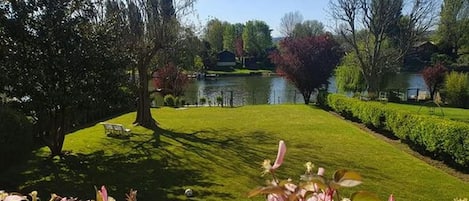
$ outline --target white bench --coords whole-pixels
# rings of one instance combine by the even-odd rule
[[[103,122],[99,124],[101,124],[103,125],[105,130],[105,134],[109,136],[129,136],[131,132],[131,130],[124,127],[123,125],[119,124],[115,124]]]

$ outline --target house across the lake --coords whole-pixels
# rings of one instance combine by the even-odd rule
[[[217,54],[217,67],[232,67],[236,66],[236,59],[235,54],[229,51],[225,50]]]
[[[416,44],[411,47],[409,51],[408,51],[404,61],[404,65],[406,66],[407,70],[413,71],[417,71],[423,69],[423,67],[427,66],[431,64],[431,59],[433,54],[438,53],[438,48],[433,42],[429,41],[424,41]]]

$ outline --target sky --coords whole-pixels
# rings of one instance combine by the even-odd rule
[[[279,28],[281,19],[286,13],[298,11],[303,15],[303,20],[317,20],[321,22],[326,26],[326,30],[329,29],[328,25],[332,25],[333,23],[327,10],[329,5],[329,0],[198,0],[195,4],[195,13],[191,21],[200,27],[205,25],[208,20],[215,18],[232,23],[244,23],[250,20],[261,20],[267,23],[272,30],[272,37],[280,37]]]

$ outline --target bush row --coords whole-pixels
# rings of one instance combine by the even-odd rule
[[[431,116],[414,114],[394,109],[387,108],[385,104],[377,102],[368,102],[336,94],[330,94],[327,98],[327,104],[331,109],[345,117],[353,120],[357,120],[363,123],[367,126],[388,131],[411,146],[427,153],[438,159],[463,168],[469,167],[469,124]]]

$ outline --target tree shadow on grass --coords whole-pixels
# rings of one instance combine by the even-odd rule
[[[91,153],[71,153],[64,156],[60,159],[35,156],[30,160],[11,169],[4,177],[0,175],[0,189],[5,189],[11,191],[18,191],[25,194],[37,189],[43,199],[48,199],[50,193],[56,193],[60,195],[78,197],[83,200],[94,199],[94,186],[106,185],[109,194],[119,200],[124,200],[125,194],[131,189],[138,190],[138,200],[184,200],[184,189],[188,187],[199,187],[195,193],[196,197],[214,197],[221,200],[231,200],[236,199],[234,195],[220,191],[215,191],[210,188],[225,186],[217,182],[212,177],[211,169],[229,170],[241,175],[247,175],[260,178],[258,172],[249,171],[239,165],[257,166],[266,156],[274,157],[276,147],[271,145],[276,143],[276,139],[271,139],[269,134],[261,131],[249,133],[239,138],[235,130],[204,130],[186,133],[160,129],[153,134],[135,134],[129,139],[121,139],[107,138],[103,143],[102,150],[97,150]],[[125,148],[132,148],[130,152],[125,153],[121,152],[109,154],[106,150],[106,146],[115,146]],[[267,144],[273,148],[268,151],[262,148],[262,144]],[[222,136],[215,137],[221,132],[226,132]],[[207,160],[216,164],[207,164]]]

